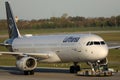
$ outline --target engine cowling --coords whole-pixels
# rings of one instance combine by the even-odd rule
[[[37,62],[35,58],[31,57],[24,57],[22,58],[18,60],[17,59],[16,65],[20,70],[27,71],[34,70],[37,66]]]

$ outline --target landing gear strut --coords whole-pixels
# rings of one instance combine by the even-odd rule
[[[32,71],[24,71],[24,75],[34,75],[34,70],[30,70]]]
[[[108,65],[107,64],[101,65],[100,64],[96,62],[94,63],[88,62],[88,65],[90,65],[93,72],[100,71],[100,70],[104,71],[108,71]]]
[[[72,66],[70,66],[70,73],[78,73],[76,72],[80,71],[80,66],[76,64],[78,64],[78,62],[74,62],[74,65]]]

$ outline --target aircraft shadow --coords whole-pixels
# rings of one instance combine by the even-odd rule
[[[67,69],[58,69],[54,68],[56,69],[52,68],[48,69],[50,68],[37,68],[36,67],[35,72],[46,73],[64,73],[69,74],[69,70]],[[18,68],[14,67],[0,67],[0,71],[6,71],[10,73],[10,74],[19,75],[24,75],[23,71],[20,71]]]

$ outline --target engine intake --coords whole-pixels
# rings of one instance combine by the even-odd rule
[[[30,70],[34,70],[37,66],[37,62],[35,58],[31,57],[24,57],[22,58],[18,60],[17,59],[16,65],[20,70],[29,71]]]

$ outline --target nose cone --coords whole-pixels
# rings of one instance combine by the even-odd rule
[[[98,59],[103,59],[107,57],[108,53],[108,47],[106,46],[102,46],[95,49],[96,60],[97,59],[100,60]]]
[[[102,47],[100,50],[100,52],[98,52],[100,58],[102,59],[107,57],[108,53],[108,48],[106,47]]]
[[[95,61],[103,59],[107,57],[108,53],[108,47],[104,45],[105,46],[95,46],[92,48],[90,48],[90,52],[86,57],[87,59],[91,61]]]

